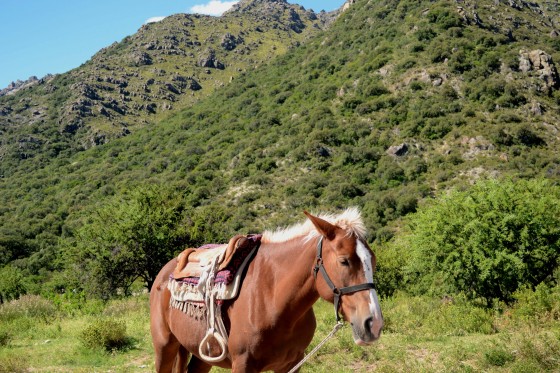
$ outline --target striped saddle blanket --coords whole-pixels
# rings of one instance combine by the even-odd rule
[[[252,235],[242,236],[238,235],[232,238],[229,243],[224,245],[208,244],[196,249],[186,249],[177,257],[177,267],[171,275],[168,284],[168,288],[171,293],[171,306],[187,312],[188,303],[196,303],[199,308],[204,306],[206,292],[210,290],[214,293],[215,300],[219,302],[234,298],[238,295],[245,271],[260,245],[262,235]],[[209,277],[213,277],[212,281],[212,290],[207,287]]]

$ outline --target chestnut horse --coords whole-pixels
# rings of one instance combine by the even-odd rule
[[[306,222],[288,229],[264,233],[257,253],[249,265],[238,297],[223,304],[222,313],[229,336],[227,357],[221,361],[213,364],[237,373],[266,371],[287,372],[303,358],[305,350],[312,340],[316,326],[313,305],[320,297],[334,304],[337,318],[341,312],[343,318],[351,324],[355,343],[364,346],[370,344],[380,337],[383,320],[376,291],[373,287],[373,273],[376,262],[375,257],[365,240],[365,228],[358,209],[349,209],[337,216],[314,216],[305,212],[308,218]],[[155,354],[155,367],[158,372],[209,372],[211,365],[199,356],[199,344],[205,335],[207,327],[205,320],[198,320],[170,306],[170,294],[166,284],[177,263],[175,258],[162,268],[156,279],[150,295],[151,330]],[[217,344],[211,348],[219,352]]]

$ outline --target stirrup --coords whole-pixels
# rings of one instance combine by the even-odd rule
[[[227,345],[225,340],[223,336],[218,332],[213,329],[209,329],[199,346],[199,353],[200,357],[209,362],[218,362],[224,360],[226,356],[227,352]],[[203,352],[203,346],[208,343],[208,350],[210,354],[210,348],[209,343],[212,337],[218,344],[221,350],[221,355],[214,357],[207,355]]]

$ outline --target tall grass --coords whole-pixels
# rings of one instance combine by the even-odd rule
[[[516,293],[517,302],[511,306],[500,304],[491,309],[480,307],[460,295],[442,300],[423,296],[413,297],[400,293],[381,301],[386,325],[382,337],[373,346],[363,348],[354,344],[349,323],[321,348],[302,368],[302,372],[426,372],[558,372],[560,348],[560,288],[543,286],[533,289],[524,289]],[[71,312],[65,307],[53,306],[53,302],[37,297],[26,297],[0,306],[0,337],[5,339],[0,345],[0,372],[78,372],[101,371],[128,372],[154,372],[153,353],[149,328],[149,313],[147,296],[105,302],[104,307],[81,305],[81,311]],[[104,320],[101,331],[114,331],[111,322],[119,323],[119,341],[125,341],[126,348],[89,348],[80,343],[80,336],[99,320]],[[308,351],[318,344],[332,329],[336,322],[332,304],[320,300],[315,306],[317,330]],[[100,310],[92,315],[93,308]],[[213,372],[225,372],[221,368]]]

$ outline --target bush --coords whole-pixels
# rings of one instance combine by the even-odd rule
[[[21,273],[21,271],[10,265],[8,265],[0,269],[0,303],[15,299],[16,299],[21,295],[26,293],[26,289],[24,285],[24,277]]]
[[[29,372],[29,364],[24,356],[8,356],[0,359],[0,373],[24,373]]]
[[[526,286],[519,289],[512,295],[516,300],[512,310],[513,316],[522,318],[535,320],[539,318],[548,318],[560,320],[560,285],[552,288],[543,283],[539,283],[534,290],[533,290]]]
[[[535,286],[542,282],[552,282],[560,257],[560,188],[544,180],[500,180],[481,181],[470,189],[463,192],[454,191],[420,208],[406,220],[403,233],[389,243],[386,250],[395,250],[408,260],[403,272],[403,287],[414,294],[433,294],[441,296],[450,293],[463,292],[473,299],[483,297],[490,304],[494,298],[508,302],[514,301],[514,292],[522,285]]]
[[[10,341],[12,337],[10,333],[9,332],[4,330],[0,330],[0,347],[4,347],[7,346]]]
[[[81,341],[85,347],[93,349],[101,348],[109,351],[122,349],[130,345],[130,341],[126,334],[126,326],[124,321],[118,321],[111,319],[97,319],[83,330],[80,336]]]
[[[502,346],[495,346],[484,353],[485,358],[486,362],[490,365],[497,366],[503,366],[510,362],[514,361],[515,357],[513,353],[504,347]]]
[[[558,368],[558,356],[560,356],[560,332],[556,330],[546,330],[536,331],[531,329],[527,329],[522,332],[513,334],[510,344],[511,348],[515,353],[516,360],[510,368],[512,372],[543,372],[547,371],[552,372],[556,372]]]
[[[36,295],[25,295],[18,299],[11,301],[0,306],[0,320],[7,321],[22,317],[36,318],[45,321],[51,321],[56,315],[56,308],[52,301],[46,299]]]
[[[108,303],[103,311],[103,315],[113,317],[124,317],[140,310],[144,312],[149,313],[149,302],[147,302],[145,297],[141,296],[142,297],[135,297],[127,298],[120,300],[113,300]]]

